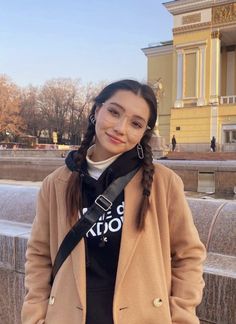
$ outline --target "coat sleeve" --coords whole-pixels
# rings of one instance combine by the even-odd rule
[[[45,319],[48,305],[48,300],[51,288],[50,283],[51,270],[52,268],[50,252],[49,218],[49,180],[47,177],[43,182],[43,183],[38,195],[36,211],[36,215],[33,223],[30,237],[27,244],[25,271],[25,282],[26,294],[21,312],[22,324],[43,324]]]
[[[171,253],[171,286],[170,305],[172,321],[173,324],[197,324],[199,321],[196,315],[196,306],[201,303],[202,296],[202,292],[204,285],[203,276],[203,263],[205,259],[205,248],[200,239],[192,218],[191,212],[185,197],[182,180],[175,173],[170,182],[168,198],[169,196],[169,210]]]

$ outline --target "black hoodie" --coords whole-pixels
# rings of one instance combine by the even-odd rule
[[[113,324],[112,313],[113,298],[116,276],[119,255],[124,209],[124,190],[116,199],[113,203],[112,208],[102,216],[96,224],[87,232],[85,240],[86,250],[86,280],[87,302],[87,311],[86,324]],[[84,161],[80,170],[78,170],[74,160],[75,151],[70,152],[66,160],[67,167],[72,171],[79,171],[81,179],[80,191],[82,189],[83,213],[91,206],[98,195],[102,194],[109,184],[117,178],[126,174],[142,164],[137,155],[136,146],[135,148],[119,156],[112,164],[107,167],[97,180],[91,177],[88,173],[86,160]]]

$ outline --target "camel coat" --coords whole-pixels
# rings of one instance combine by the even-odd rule
[[[202,264],[205,257],[205,249],[200,240],[184,195],[182,180],[172,171],[162,165],[156,164],[154,178],[150,199],[150,207],[147,213],[145,231],[136,231],[135,222],[136,214],[140,207],[140,202],[142,194],[141,179],[141,169],[125,188],[125,209],[119,260],[113,304],[113,312],[114,324],[196,324],[200,322],[195,314],[195,309],[201,300],[204,283],[202,277]],[[86,312],[86,280],[85,247],[82,239],[60,269],[51,288],[49,284],[52,266],[58,249],[64,237],[70,228],[66,220],[65,195],[66,187],[71,171],[65,165],[52,173],[44,180],[38,197],[37,210],[26,252],[25,283],[27,291],[22,310],[22,324],[85,324]]]

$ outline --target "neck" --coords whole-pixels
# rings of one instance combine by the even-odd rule
[[[88,149],[87,154],[87,158],[91,161],[89,162],[94,162],[99,164],[99,162],[103,163],[104,161],[105,163],[111,160],[115,160],[121,153],[116,155],[112,155],[106,154],[108,155],[100,154],[99,153],[97,149],[96,151],[96,145],[94,144]]]
[[[96,144],[94,144],[91,148],[91,149],[89,153],[89,157],[92,161],[97,162],[104,161],[116,156],[117,155],[108,154],[104,154],[104,152],[102,152],[102,150],[97,149]],[[119,153],[117,156],[120,155]]]
[[[86,158],[88,166],[88,172],[90,176],[96,179],[98,179],[105,169],[116,160],[119,155],[113,156],[105,160],[102,160],[96,161],[92,158],[92,154],[94,146],[93,146],[89,148]]]
[[[95,162],[98,162],[106,160],[111,158],[114,156],[108,155],[104,156],[104,155],[98,153],[100,152],[92,152],[91,156],[90,154],[90,159]]]

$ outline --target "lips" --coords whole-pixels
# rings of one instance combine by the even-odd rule
[[[112,141],[113,142],[122,144],[126,143],[124,141],[120,139],[115,136],[111,135],[107,133],[106,134]]]

